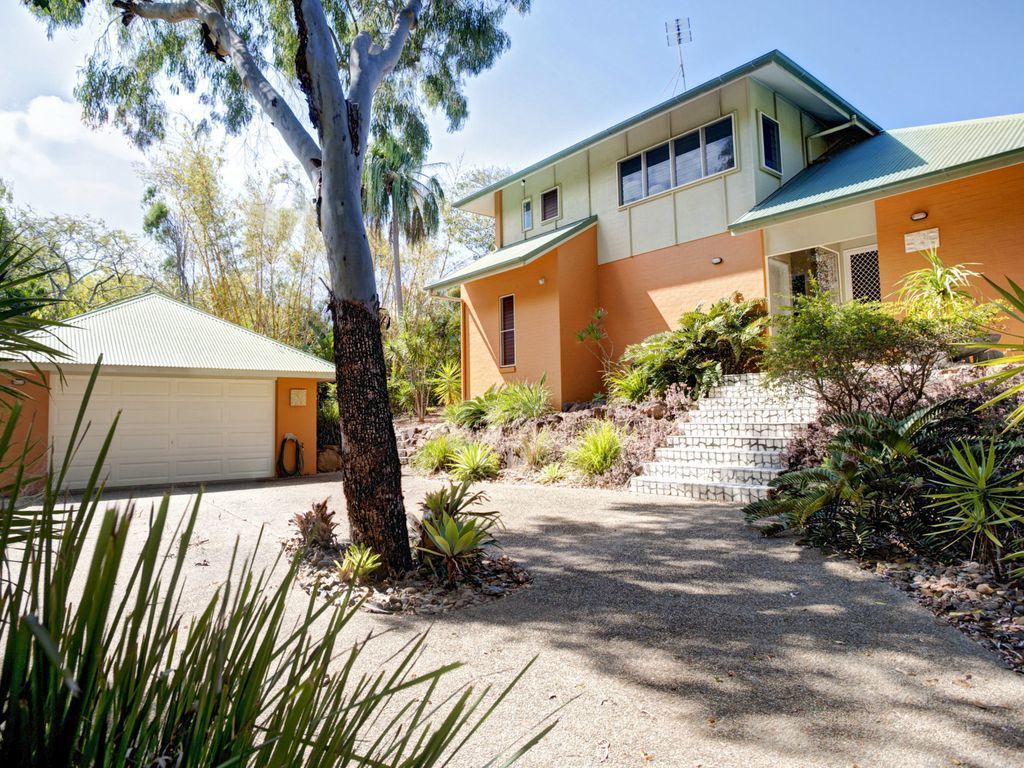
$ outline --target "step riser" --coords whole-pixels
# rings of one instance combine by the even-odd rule
[[[803,424],[815,419],[815,413],[811,411],[802,409],[745,409],[732,407],[719,409],[701,409],[690,414],[690,423],[712,423],[720,421],[743,421],[747,420],[757,423],[786,423],[791,424],[795,422]]]
[[[718,502],[732,502],[747,503],[767,496],[767,488],[754,486],[744,487],[737,487],[691,483],[655,479],[638,476],[631,481],[631,488],[634,492],[654,495],[678,497],[701,501]]]
[[[711,421],[707,422],[685,422],[677,427],[676,434],[680,436],[692,437],[696,439],[712,437],[735,437],[739,436],[759,438],[764,437],[787,439],[797,432],[802,426],[801,424],[780,423],[776,424],[767,423],[735,423]]]
[[[739,466],[769,469],[781,469],[780,453],[775,451],[751,451],[702,449],[690,447],[670,448],[656,449],[656,460],[661,461],[702,464],[713,466]]]
[[[786,438],[778,437],[698,436],[674,435],[668,437],[667,443],[669,447],[695,448],[705,450],[723,450],[734,449],[744,451],[772,451],[781,452],[785,447],[787,442]]]
[[[648,462],[644,466],[643,476],[680,480],[696,483],[722,483],[738,485],[767,485],[779,474],[780,470],[762,469],[750,467],[708,467],[674,464],[662,462]]]

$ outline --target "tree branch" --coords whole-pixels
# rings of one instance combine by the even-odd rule
[[[220,54],[230,58],[244,85],[279,132],[312,182],[317,183],[321,161],[321,149],[257,65],[243,39],[222,15],[205,4],[196,0],[182,0],[175,2],[138,2],[134,0],[115,0],[113,4],[123,9],[126,19],[130,16],[173,23],[197,21],[207,26]]]
[[[382,78],[391,72],[397,64],[406,43],[411,33],[416,27],[422,8],[422,0],[410,0],[404,8],[397,14],[387,43],[383,49],[372,53],[375,62],[380,69],[380,77]]]

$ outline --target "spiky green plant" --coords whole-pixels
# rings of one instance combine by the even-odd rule
[[[449,583],[454,582],[468,564],[479,556],[483,547],[495,543],[489,532],[489,526],[481,526],[475,518],[460,519],[444,513],[438,520],[424,520],[422,524],[428,543],[418,549],[429,557],[439,558],[445,567]]]
[[[574,468],[591,477],[604,474],[620,459],[626,437],[622,429],[608,421],[601,420],[590,424],[576,439],[565,455],[566,461]]]
[[[557,454],[557,449],[551,432],[546,428],[528,430],[521,437],[517,452],[530,469],[537,469],[549,463]]]
[[[972,279],[980,275],[969,268],[972,264],[959,264],[946,266],[938,254],[938,250],[933,248],[919,253],[927,262],[927,266],[907,273],[901,280],[898,294],[900,300],[932,308],[936,312],[940,313],[950,304],[962,298],[970,298],[968,291]]]
[[[541,483],[548,485],[558,483],[565,479],[565,470],[563,465],[558,462],[553,462],[541,467],[539,474],[539,479]]]
[[[456,360],[443,363],[439,366],[431,380],[432,389],[434,396],[441,405],[447,407],[455,405],[460,402],[462,394],[462,379],[460,362]]]
[[[932,535],[944,541],[945,548],[956,545],[966,538],[970,543],[970,557],[990,565],[1001,573],[1001,557],[1010,533],[1024,522],[1024,469],[1016,470],[1009,467],[996,439],[992,438],[986,442],[949,444],[950,467],[931,460],[926,463],[934,475],[932,483],[936,489],[927,494],[934,508],[942,514],[942,521],[936,525]]]
[[[351,544],[347,548],[341,561],[336,561],[335,566],[342,581],[352,581],[356,583],[364,583],[382,564],[379,556],[369,546],[362,544]]]
[[[496,477],[501,465],[500,458],[490,445],[483,442],[470,442],[459,447],[456,451],[451,463],[450,472],[453,479],[459,482],[486,480]]]
[[[482,394],[448,407],[445,412],[447,420],[456,426],[468,429],[478,429],[486,425],[488,412],[492,402],[497,396],[495,388],[492,387]]]
[[[989,407],[1008,399],[1024,395],[1024,381],[1013,383],[1014,378],[1024,375],[1024,338],[1020,338],[1015,342],[992,344],[988,346],[1004,351],[1005,356],[980,363],[989,366],[999,366],[1003,369],[983,379],[997,386],[1009,384],[1004,390],[982,406]],[[1005,302],[1002,308],[1006,314],[1024,326],[1024,289],[1011,279],[1006,277],[1008,285],[1005,289],[985,276],[985,280],[996,290]],[[1007,417],[1007,428],[1019,426],[1024,420],[1024,397],[1021,402]]]
[[[610,370],[605,376],[605,383],[609,397],[613,400],[628,402],[643,402],[651,397],[654,384],[649,371],[644,367],[633,367],[625,366]]]
[[[487,403],[486,422],[492,425],[507,425],[515,422],[537,419],[551,412],[552,408],[550,402],[552,394],[546,383],[546,376],[542,376],[538,382],[511,382],[495,391],[495,396]]]
[[[458,434],[441,433],[423,443],[417,450],[412,459],[414,466],[422,470],[432,473],[448,471],[451,467],[457,453],[464,444],[464,440]]]

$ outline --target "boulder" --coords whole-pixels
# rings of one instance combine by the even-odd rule
[[[341,470],[342,462],[340,452],[337,446],[328,445],[321,448],[318,453],[317,462],[317,472],[335,472]]]

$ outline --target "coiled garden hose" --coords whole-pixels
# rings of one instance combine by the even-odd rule
[[[303,458],[303,446],[295,434],[291,433],[286,433],[281,441],[277,465],[278,475],[285,477],[289,477],[301,475],[304,467]],[[285,455],[286,447],[290,441],[295,443],[295,460],[293,470],[289,471],[286,467],[285,460]]]

